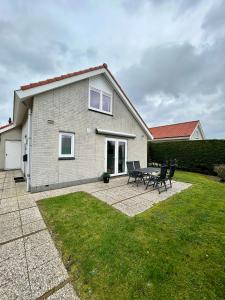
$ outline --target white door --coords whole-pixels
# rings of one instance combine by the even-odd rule
[[[128,141],[119,139],[108,138],[106,139],[105,160],[105,171],[112,175],[121,175],[126,174],[127,168],[126,169],[127,153],[127,142]]]
[[[21,167],[21,141],[5,141],[5,169],[20,169]]]

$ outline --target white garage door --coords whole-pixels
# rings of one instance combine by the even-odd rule
[[[5,141],[5,169],[20,169],[21,167],[21,141]]]

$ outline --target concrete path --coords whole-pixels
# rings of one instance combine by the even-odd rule
[[[69,299],[67,300],[77,299],[69,280],[67,272],[58,253],[34,200],[25,190],[25,183],[15,183],[12,177],[21,175],[19,171],[11,171],[9,172],[0,172],[0,299],[3,300],[19,299],[23,300],[30,299]]]

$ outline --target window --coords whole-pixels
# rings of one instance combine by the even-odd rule
[[[74,158],[74,133],[59,132],[59,158]]]
[[[109,114],[112,114],[112,97],[111,95],[104,92],[96,89],[92,87],[90,87],[89,100],[89,108],[97,111],[102,112]]]
[[[110,112],[111,110],[111,96],[104,93],[102,95],[102,110],[106,112]]]
[[[90,90],[90,106],[95,109],[100,109],[100,92],[96,90],[91,89],[93,90]]]

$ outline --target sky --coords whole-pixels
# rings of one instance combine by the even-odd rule
[[[101,0],[69,0],[42,0],[36,1],[0,0],[0,124],[6,123],[13,111],[13,91],[19,89],[21,85],[97,65],[107,63],[109,68],[115,76],[149,127],[192,120],[200,120],[207,138],[225,138],[225,0]]]

